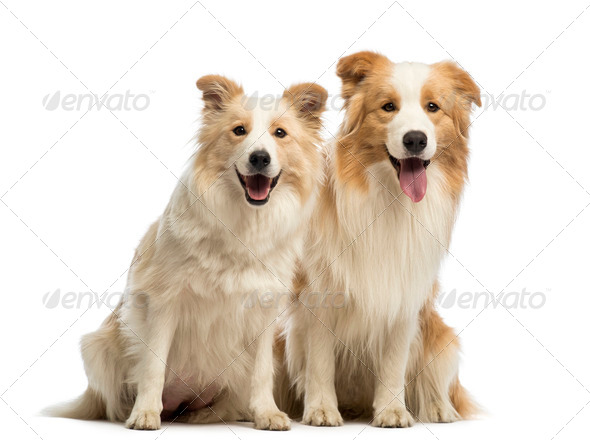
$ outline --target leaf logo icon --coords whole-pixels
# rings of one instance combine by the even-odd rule
[[[49,94],[44,97],[42,103],[46,110],[52,111],[57,109],[59,105],[60,99],[60,92],[59,90],[52,96]]]
[[[456,289],[453,289],[452,291],[442,297],[440,303],[442,308],[452,308],[456,301],[457,293],[456,294]]]
[[[52,292],[47,292],[43,297],[43,303],[45,307],[51,309],[56,308],[60,301],[60,289],[57,289],[55,292],[51,293]]]

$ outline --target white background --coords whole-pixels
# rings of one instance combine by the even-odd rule
[[[588,127],[590,14],[586,0],[548,3],[504,1],[480,2],[338,2],[300,1],[284,5],[275,1],[249,2],[55,2],[2,0],[0,8],[0,226],[1,307],[0,428],[3,438],[54,440],[68,438],[200,438],[211,435],[231,439],[314,437],[331,438],[497,438],[574,439],[586,434],[590,415],[590,375],[588,347],[590,293],[587,281],[590,243],[590,188]],[[103,304],[90,307],[88,299],[75,306],[64,301],[65,292],[122,292],[133,250],[149,224],[160,214],[190,154],[201,103],[194,83],[202,74],[223,73],[242,82],[248,92],[277,93],[293,82],[315,80],[336,95],[340,88],[334,64],[340,56],[364,49],[378,50],[395,60],[431,62],[453,58],[469,71],[488,95],[539,94],[546,100],[543,110],[490,108],[476,111],[472,127],[470,176],[449,255],[441,272],[442,292],[468,292],[541,292],[546,301],[541,308],[526,306],[445,303],[441,310],[447,322],[460,332],[464,351],[460,378],[487,411],[479,420],[448,425],[428,424],[394,432],[351,422],[340,428],[312,428],[295,423],[290,433],[260,433],[247,424],[188,426],[176,424],[161,432],[129,432],[120,424],[52,419],[37,416],[42,407],[77,396],[87,386],[78,345],[80,336],[95,329],[109,312]],[[147,94],[151,104],[145,111],[95,109],[85,111],[47,110],[41,103],[48,94],[126,93]],[[342,115],[333,106],[326,117],[326,139],[335,131]],[[55,308],[44,294],[59,289],[61,297]]]

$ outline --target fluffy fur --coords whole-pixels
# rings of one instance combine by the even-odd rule
[[[297,278],[299,299],[303,301],[314,292],[345,294],[344,307],[298,307],[291,310],[286,323],[286,354],[289,373],[297,393],[304,401],[303,424],[334,426],[342,424],[341,410],[349,415],[373,414],[372,425],[383,427],[407,427],[417,419],[423,422],[450,422],[469,415],[475,407],[458,380],[458,342],[452,329],[445,325],[434,308],[437,272],[450,240],[458,204],[467,175],[467,130],[472,102],[480,106],[479,89],[468,74],[451,62],[428,65],[413,63],[394,64],[384,56],[371,52],[362,52],[340,59],[336,72],[342,80],[346,114],[336,142],[326,151],[326,176],[312,220],[301,270]],[[428,142],[418,158],[431,161],[426,171],[428,186],[424,199],[416,203],[404,193],[394,161],[410,156],[404,145],[404,134],[414,129],[427,134]]]
[[[321,168],[319,128],[318,118],[325,107],[327,92],[316,84],[299,84],[288,89],[277,103],[263,107],[255,100],[245,97],[241,86],[226,78],[212,74],[196,82],[204,98],[203,123],[198,136],[199,147],[159,220],[151,226],[139,245],[129,272],[127,295],[96,332],[83,336],[82,354],[88,379],[88,389],[78,400],[53,410],[54,415],[84,419],[105,419],[126,422],[127,427],[135,429],[159,429],[162,417],[180,417],[184,421],[198,423],[253,419],[256,429],[289,430],[290,420],[277,407],[273,398],[273,371],[272,348],[275,318],[281,308],[263,306],[263,301],[252,301],[268,292],[279,293],[289,290],[297,257],[301,254],[304,229],[314,205]],[[270,162],[263,172],[278,181],[264,206],[253,206],[246,198],[243,176],[253,175],[251,152],[267,151]],[[278,127],[287,133],[278,137]]]

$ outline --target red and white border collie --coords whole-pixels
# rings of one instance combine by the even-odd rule
[[[424,422],[449,422],[468,416],[475,408],[458,379],[458,342],[452,329],[444,324],[434,308],[439,266],[449,244],[458,205],[467,175],[467,132],[472,103],[481,105],[478,87],[467,73],[450,61],[429,65],[417,63],[394,63],[378,53],[361,52],[340,59],[336,72],[342,80],[346,114],[337,139],[326,152],[326,178],[312,219],[306,251],[297,281],[299,296],[303,303],[312,292],[345,294],[344,307],[292,308],[286,326],[286,350],[290,375],[304,401],[303,423],[331,426],[342,424],[340,410],[354,413],[371,412],[373,425],[383,427],[408,427],[416,420]]]

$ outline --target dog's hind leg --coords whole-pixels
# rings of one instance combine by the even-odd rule
[[[435,309],[432,299],[422,309],[420,315],[420,328],[417,338],[413,341],[406,379],[406,396],[408,408],[421,422],[450,422],[467,418],[477,412],[477,406],[460,383],[458,377],[459,355],[460,350],[459,341],[453,329],[446,325]],[[435,284],[433,294],[433,299],[439,287]]]
[[[214,403],[198,410],[181,414],[178,418],[179,422],[198,424],[221,423],[225,423],[233,421],[252,421],[252,417],[248,413],[244,411],[241,404],[235,405],[236,397],[225,392],[215,398],[216,399]]]

